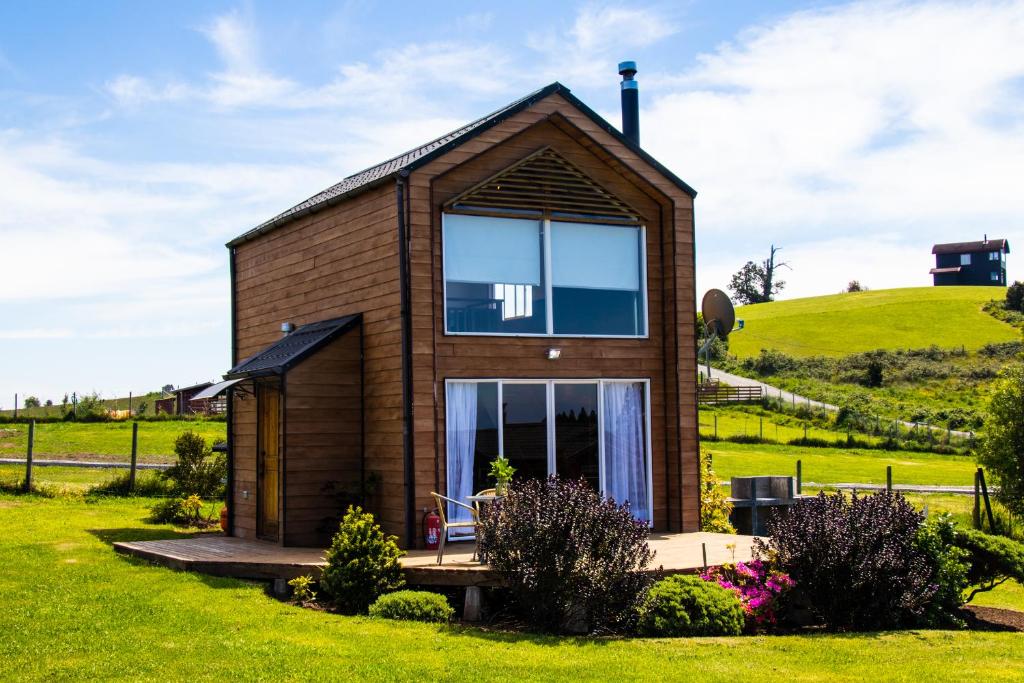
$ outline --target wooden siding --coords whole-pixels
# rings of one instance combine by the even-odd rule
[[[410,174],[408,199],[413,416],[411,426],[415,468],[415,518],[432,505],[430,490],[444,491],[444,379],[460,377],[611,378],[650,378],[655,523],[658,529],[693,531],[699,527],[695,329],[695,288],[692,198],[556,93],[478,135]],[[444,334],[440,228],[442,203],[547,145],[641,214],[647,229],[648,339],[596,339],[448,336]],[[302,324],[360,312],[364,315],[365,468],[382,477],[376,512],[388,533],[405,537],[401,332],[396,191],[391,183],[315,213],[236,247],[237,361],[276,341],[282,321]],[[233,399],[234,522],[237,536],[252,538],[255,531],[255,400]],[[314,408],[318,399],[329,400],[335,387],[310,384],[299,405],[285,404],[290,417],[292,409],[305,411],[304,421],[287,424],[287,447],[310,449],[332,439],[333,414]],[[562,348],[561,360],[548,362],[543,352],[552,345]]]
[[[379,472],[386,495],[380,496],[379,517],[387,532],[402,536],[404,528],[402,440],[401,361],[396,187],[389,183],[340,204],[303,217],[264,236],[236,247],[236,270],[237,360],[246,358],[279,339],[283,321],[299,325],[356,313],[363,313],[365,353],[366,470]],[[235,535],[253,539],[255,531],[256,418],[254,400],[237,398],[233,407],[234,515]],[[291,432],[299,425],[288,425],[287,448],[314,443],[318,436]],[[308,389],[303,402],[319,398],[328,399],[335,390],[322,385]],[[330,431],[331,417],[322,414],[325,431]]]
[[[284,518],[284,546],[326,546],[337,529],[334,519],[340,516],[342,503],[335,493],[358,495],[362,461],[362,422],[359,329],[353,329],[300,363],[287,373],[285,384],[285,422],[286,428],[284,470],[285,513]]]
[[[444,490],[444,380],[448,378],[497,377],[520,378],[596,378],[639,377],[651,379],[652,453],[655,525],[659,529],[695,531],[699,525],[695,347],[694,334],[695,304],[692,199],[556,94],[412,173],[410,180],[410,241],[412,298],[414,435],[417,509],[430,505],[429,491]],[[631,206],[641,211],[647,231],[649,337],[645,339],[594,339],[464,336],[446,336],[443,327],[443,274],[441,268],[441,206],[451,198],[545,146],[551,147]],[[560,360],[547,361],[544,351],[552,345],[563,349]]]

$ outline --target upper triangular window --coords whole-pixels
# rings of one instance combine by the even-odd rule
[[[580,219],[635,224],[640,222],[639,213],[613,195],[552,149],[546,147],[505,169],[445,203],[446,211],[467,213],[496,212],[520,216],[539,215],[554,219]]]

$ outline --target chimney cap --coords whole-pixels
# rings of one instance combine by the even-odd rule
[[[635,61],[623,61],[618,64],[618,71],[620,75],[622,75],[625,80],[632,80],[633,76],[637,73],[637,66]]]

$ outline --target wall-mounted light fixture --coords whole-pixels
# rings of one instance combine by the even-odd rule
[[[284,335],[287,335],[294,331],[295,327],[293,323],[289,322],[285,322],[281,324],[281,330]]]
[[[546,356],[548,360],[558,360],[561,355],[561,349],[552,347],[547,349]]]

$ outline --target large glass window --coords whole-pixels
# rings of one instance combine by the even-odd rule
[[[542,478],[554,473],[567,478],[580,478],[620,503],[628,502],[635,516],[648,522],[652,519],[646,382],[628,380],[576,380],[518,381],[447,381],[447,466],[448,496],[460,500],[494,484],[487,476],[491,460],[502,454],[516,469],[515,479]],[[461,513],[453,506],[449,513],[456,519]]]
[[[552,222],[551,249],[554,333],[559,334],[638,336],[644,334],[641,283],[640,228],[633,226],[614,226]]]
[[[516,470],[518,476],[530,478],[544,478],[548,471],[547,440],[547,413],[546,398],[547,388],[545,384],[526,384],[502,383],[503,448],[502,453]]]
[[[641,226],[546,221],[444,214],[444,249],[446,328],[448,333],[589,336],[642,336],[646,335],[645,284],[645,234]]]
[[[448,330],[454,332],[507,333],[544,333],[546,326],[545,291],[543,280],[542,255],[543,247],[541,226],[536,220],[496,219],[474,216],[446,215],[444,237],[446,292],[446,311]]]
[[[598,383],[578,384],[559,384],[554,384],[555,456],[555,471],[561,476],[574,479],[583,478],[596,489],[600,489],[599,472],[598,407]]]

